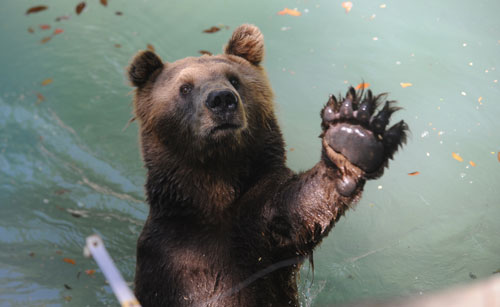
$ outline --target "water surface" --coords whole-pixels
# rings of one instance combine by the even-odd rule
[[[111,0],[106,8],[97,1],[87,1],[87,7],[78,17],[74,9],[79,1],[3,1],[0,5],[1,78],[0,93],[0,306],[118,305],[95,263],[81,254],[86,235],[99,233],[127,281],[133,280],[136,241],[147,213],[143,192],[144,172],[138,148],[136,123],[124,129],[131,116],[131,92],[124,70],[133,54],[151,44],[166,62],[189,56],[197,56],[199,49],[219,53],[234,28],[245,22],[259,25],[266,39],[265,65],[276,94],[277,112],[287,143],[289,167],[298,171],[311,167],[320,159],[319,111],[329,94],[337,94],[365,80],[374,92],[386,92],[404,108],[392,121],[406,119],[413,133],[406,148],[398,154],[383,178],[367,184],[363,198],[354,210],[347,213],[316,252],[314,281],[308,265],[302,271],[301,293],[304,305],[320,306],[368,298],[422,293],[488,276],[500,268],[500,206],[499,202],[500,162],[496,157],[500,147],[500,83],[500,29],[498,1],[353,1],[352,10],[347,14],[339,1],[161,1],[157,0],[129,1]],[[49,10],[25,16],[27,8],[40,4],[49,5]],[[283,8],[297,8],[301,16],[276,15]],[[230,27],[209,35],[201,31],[217,24]],[[41,40],[58,28],[64,31],[42,45]],[[55,18],[68,15],[69,19],[56,22]],[[464,161],[453,159],[452,153],[458,154]],[[38,28],[47,23],[51,30]],[[404,89],[399,83],[412,83]]]

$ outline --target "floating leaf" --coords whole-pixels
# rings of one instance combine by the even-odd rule
[[[27,10],[26,15],[33,13],[35,13],[46,10],[47,8],[48,10],[48,7],[43,5],[39,5],[41,6],[36,6],[32,7]]]
[[[43,25],[39,25],[39,28],[43,30],[47,30],[51,28],[51,26],[47,24],[41,24]]]
[[[478,101],[480,104],[483,98],[481,95],[478,99]]]
[[[66,284],[64,284],[64,286],[67,290],[71,290],[72,288],[72,287]]]
[[[56,29],[55,29],[53,34],[56,35],[63,33],[65,31],[62,29],[58,28]]]
[[[458,161],[461,162],[463,162],[463,158],[459,155],[453,152],[452,153],[452,157]]]
[[[210,51],[204,50],[199,50],[199,53],[203,55],[210,55],[211,57],[212,53]]]
[[[116,11],[115,13],[117,16],[121,16],[124,14],[120,11]]]
[[[470,271],[469,276],[471,279],[477,279],[477,276],[471,272]]]
[[[216,26],[212,26],[211,28],[203,30],[203,33],[213,33],[217,32],[221,30],[220,28]]]
[[[408,173],[409,176],[416,176],[420,174],[420,172],[419,171],[415,171],[415,172]]]
[[[361,83],[357,85],[355,89],[357,90],[361,89],[365,89],[369,87],[371,85],[368,83]]]
[[[52,36],[47,36],[49,37],[45,37],[39,42],[42,44],[44,44],[51,40]]]
[[[496,274],[500,273],[500,269],[497,270],[493,272],[492,273],[492,274]]]
[[[91,269],[87,269],[89,270],[85,270],[85,273],[90,276],[92,276],[95,272],[95,270]]]
[[[472,161],[469,161],[469,164],[473,167],[477,166],[476,165],[476,163]]]
[[[66,193],[68,193],[71,191],[64,189],[59,189],[54,192],[56,195],[62,195]]]
[[[155,52],[155,49],[153,45],[151,44],[147,44],[147,50],[152,51],[150,52]]]
[[[352,8],[352,4],[353,5],[351,1],[345,1],[347,2],[342,2],[342,7],[345,9],[346,13],[349,13]]]
[[[37,102],[35,103],[39,104],[45,100],[45,97],[40,93],[36,93],[37,98]]]
[[[35,253],[34,252],[30,252],[29,255],[30,257],[34,257],[35,255]]]
[[[75,265],[76,265],[76,264],[75,260],[74,260],[70,258],[63,258],[63,261],[70,264]]]
[[[107,6],[108,3],[107,0],[100,0],[100,2],[103,6]]]
[[[497,155],[497,158],[500,163],[500,150]]]
[[[115,44],[114,47],[117,48],[121,48],[121,44]]]
[[[61,16],[56,18],[55,21],[58,22],[62,20],[66,20],[70,19],[70,16],[66,15],[65,16]]]
[[[278,12],[277,14],[280,15],[285,15],[287,14],[293,16],[301,16],[301,12],[300,12],[295,9],[291,10],[293,9],[284,8],[283,10]]]
[[[53,79],[51,78],[49,78],[44,80],[41,82],[42,87],[43,86],[45,86],[52,83],[53,81]]]
[[[404,88],[409,87],[413,85],[412,83],[407,83],[401,82],[400,85],[403,89]]]
[[[63,297],[65,301],[70,302],[72,299],[72,297],[70,296],[63,296]]]
[[[296,149],[294,148],[290,148],[289,151],[292,152]]]
[[[35,32],[33,28],[34,27],[29,27],[28,30],[29,33],[34,33]]]
[[[76,6],[75,10],[77,15],[81,14],[81,13],[85,7],[86,5],[86,3],[85,2],[81,2]]]

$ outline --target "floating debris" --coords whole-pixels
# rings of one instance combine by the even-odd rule
[[[45,100],[45,97],[40,93],[36,93],[37,99],[36,105],[37,104],[39,104]]]
[[[400,85],[402,88],[410,87],[414,84],[410,83],[407,83],[401,82]]]
[[[47,24],[41,24],[43,25],[39,25],[39,28],[42,30],[47,30],[51,28],[51,26]]]
[[[477,279],[477,276],[471,272],[470,271],[469,276],[471,279]]]
[[[48,37],[44,37],[40,42],[42,44],[44,44],[51,40],[52,36],[46,36]]]
[[[77,15],[80,15],[86,6],[86,3],[85,2],[81,2],[76,6],[75,11]]]
[[[349,13],[352,8],[352,4],[353,5],[351,1],[345,1],[347,2],[342,2],[342,7],[345,9],[346,13]]]
[[[120,16],[124,15],[123,14],[121,11],[117,11],[116,10],[115,15]]]
[[[63,261],[70,264],[75,265],[76,265],[76,264],[75,260],[74,260],[70,258],[63,258]]]
[[[454,152],[452,152],[452,157],[456,160],[460,162],[463,162],[463,158],[458,154]]]
[[[469,161],[469,164],[473,167],[477,166],[476,165],[476,163],[472,161]]]
[[[100,2],[103,6],[107,6],[108,2],[107,0],[100,0]]]
[[[41,82],[42,87],[43,86],[45,86],[52,83],[53,81],[53,79],[51,78],[49,78],[44,80]]]
[[[408,173],[409,176],[416,176],[420,174],[420,172],[419,171],[415,171],[415,172]]]
[[[284,8],[284,9],[278,12],[277,14],[280,15],[287,15],[294,16],[296,17],[301,16],[301,12],[300,12],[296,9],[292,9]]]
[[[85,270],[85,273],[90,276],[92,276],[96,271],[93,269],[87,269],[89,270]]]
[[[29,33],[34,33],[35,32],[33,28],[34,27],[29,27],[28,30]]]
[[[204,50],[199,50],[198,52],[203,55],[211,55],[209,56],[213,55],[210,51]]]
[[[56,18],[55,21],[58,22],[62,20],[69,20],[70,18],[70,16],[68,15],[64,15],[66,16],[61,16]]]
[[[39,5],[41,6],[35,6],[30,8],[26,11],[26,15],[28,15],[34,13],[40,12],[45,10],[49,8],[48,7],[43,5]]]
[[[123,46],[120,44],[114,44],[114,47],[116,48],[120,48]]]
[[[203,33],[215,33],[221,30],[220,28],[216,26],[212,26],[211,28],[203,30]]]
[[[57,35],[62,33],[65,31],[62,29],[58,28],[54,30],[53,35]]]
[[[361,89],[365,89],[369,87],[370,85],[370,83],[366,83],[364,82],[359,84],[354,88],[357,90]]]
[[[382,4],[378,7],[382,8],[386,8],[386,4]]]
[[[64,286],[67,290],[71,290],[73,288],[67,284],[64,284]]]

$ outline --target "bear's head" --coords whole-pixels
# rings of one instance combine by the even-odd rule
[[[254,141],[265,129],[269,129],[269,122],[274,119],[273,95],[265,72],[260,64],[264,54],[263,36],[257,27],[250,25],[242,25],[235,30],[225,48],[223,54],[213,56],[189,57],[170,63],[165,63],[154,53],[150,51],[139,52],[133,59],[128,69],[129,79],[136,88],[134,105],[135,117],[139,120],[143,146],[150,146],[144,142],[159,143],[180,154],[191,154],[198,157],[218,153],[225,153],[251,146]]]

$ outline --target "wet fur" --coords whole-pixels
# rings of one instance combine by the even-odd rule
[[[134,105],[135,115],[139,122],[142,154],[147,171],[146,192],[150,211],[138,241],[135,293],[143,306],[298,306],[297,276],[300,265],[329,232],[336,222],[360,197],[366,178],[366,173],[329,147],[325,136],[336,123],[323,119],[322,149],[320,162],[306,172],[296,173],[287,168],[283,138],[274,113],[273,94],[264,70],[260,65],[264,53],[262,34],[255,26],[244,25],[236,29],[222,55],[188,58],[159,66],[157,60],[148,53],[139,53],[131,63],[129,71],[132,84],[136,86]],[[201,133],[200,129],[210,129],[215,123],[202,105],[207,83],[209,90],[223,88],[236,90],[243,106],[247,127],[216,137]],[[180,76],[187,68],[195,70],[190,80],[195,83],[194,96],[190,98],[179,96]],[[348,193],[339,193],[338,183],[346,178],[356,184]],[[242,85],[239,89],[232,89],[226,79],[228,73],[236,73]],[[404,139],[404,134],[392,138],[384,161],[393,155],[392,148]],[[379,176],[383,173],[384,162],[378,171]],[[202,120],[192,120],[197,113]]]

